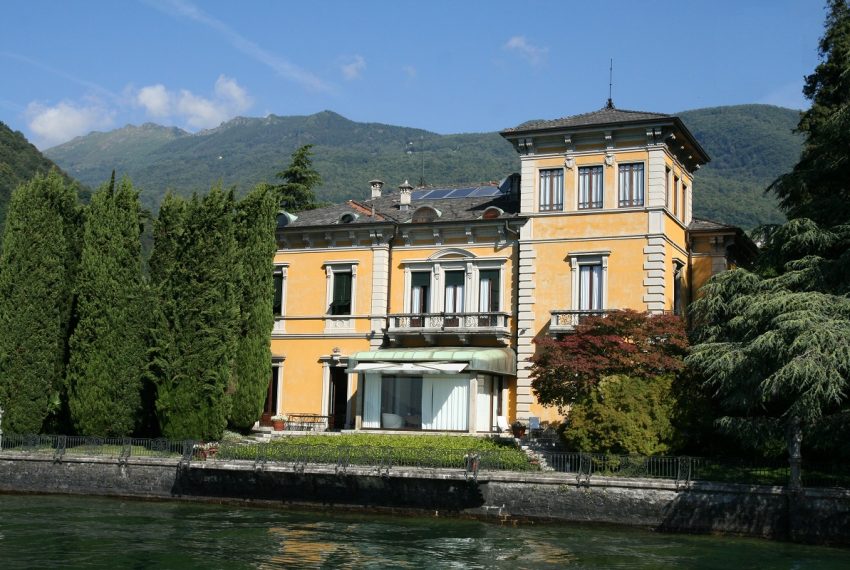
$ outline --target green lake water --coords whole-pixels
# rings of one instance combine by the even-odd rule
[[[636,529],[560,524],[503,526],[496,523],[446,518],[425,518],[263,508],[253,508],[179,502],[148,502],[86,497],[0,495],[0,570],[40,568],[141,568],[183,569],[252,568],[569,568],[726,569],[827,569],[850,568],[850,550],[789,544],[756,539],[660,534]]]

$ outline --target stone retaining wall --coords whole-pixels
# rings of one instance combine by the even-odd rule
[[[292,466],[268,464],[259,469],[251,462],[193,462],[187,466],[173,459],[133,458],[126,461],[102,458],[65,458],[55,463],[51,458],[0,453],[0,492],[65,493],[169,499],[260,501],[275,504],[302,504],[349,508],[400,509],[444,515],[474,516],[509,521],[528,519],[619,524],[646,527],[662,531],[699,533],[714,532],[809,542],[850,545],[850,491],[807,489],[797,495],[779,487],[702,483],[677,486],[674,482],[664,480],[596,478],[579,484],[574,476],[552,473],[481,472],[477,481],[456,470],[394,468],[388,473],[371,468],[351,467],[341,473],[333,466],[309,466],[299,471]]]

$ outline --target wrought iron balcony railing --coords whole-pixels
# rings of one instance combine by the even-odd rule
[[[607,310],[551,310],[550,333],[569,332],[574,330],[576,326],[588,317],[595,316],[605,316],[610,312]]]

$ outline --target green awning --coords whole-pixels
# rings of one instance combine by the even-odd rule
[[[392,348],[358,352],[348,356],[348,368],[349,372],[372,370],[379,372],[396,371],[392,366],[379,367],[370,365],[375,363],[409,365],[398,369],[416,372],[429,373],[429,369],[450,371],[476,371],[511,376],[516,375],[516,358],[512,349],[505,348],[465,347],[432,347],[428,348]],[[455,363],[451,366],[438,366],[444,364]],[[364,365],[357,369],[360,364]]]

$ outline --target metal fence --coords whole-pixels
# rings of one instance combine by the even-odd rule
[[[199,451],[194,441],[174,441],[162,438],[155,439],[143,438],[108,438],[58,435],[12,434],[3,434],[0,438],[0,451],[13,451],[31,455],[52,456],[55,461],[67,456],[96,457],[124,459],[132,457],[153,457],[190,459]]]
[[[174,441],[165,439],[84,437],[80,436],[3,434],[0,438],[0,450],[50,458],[56,461],[76,457],[98,457],[125,460],[135,457],[172,458],[187,464],[192,461],[222,462],[236,460],[251,461],[257,469],[272,464],[303,471],[308,465],[332,466],[339,473],[351,467],[367,468],[388,476],[392,469],[406,468],[460,470],[469,478],[477,478],[480,471],[548,471],[574,475],[579,484],[600,477],[665,479],[677,482],[706,481],[785,486],[789,480],[790,471],[787,461],[751,461],[680,456],[656,456],[614,455],[538,450],[527,455],[512,447],[485,450],[463,447],[449,448],[396,447],[365,445],[336,445],[328,443],[279,441],[249,443],[228,441],[203,443],[190,440]],[[850,488],[850,470],[843,464],[818,465],[813,463],[803,463],[803,486]]]
[[[553,452],[543,451],[539,453],[542,469],[566,473],[575,474],[578,480],[590,480],[592,476],[653,478],[671,480],[679,482],[689,482],[694,480],[783,486],[789,482],[790,470],[787,460],[764,460],[752,461],[728,458],[723,459],[681,456],[658,456],[612,455],[571,452]],[[843,486],[850,486],[850,473],[845,472],[843,476],[830,467],[829,473],[833,476],[825,477],[812,465],[804,469],[804,484],[811,486],[835,486],[843,482]]]

